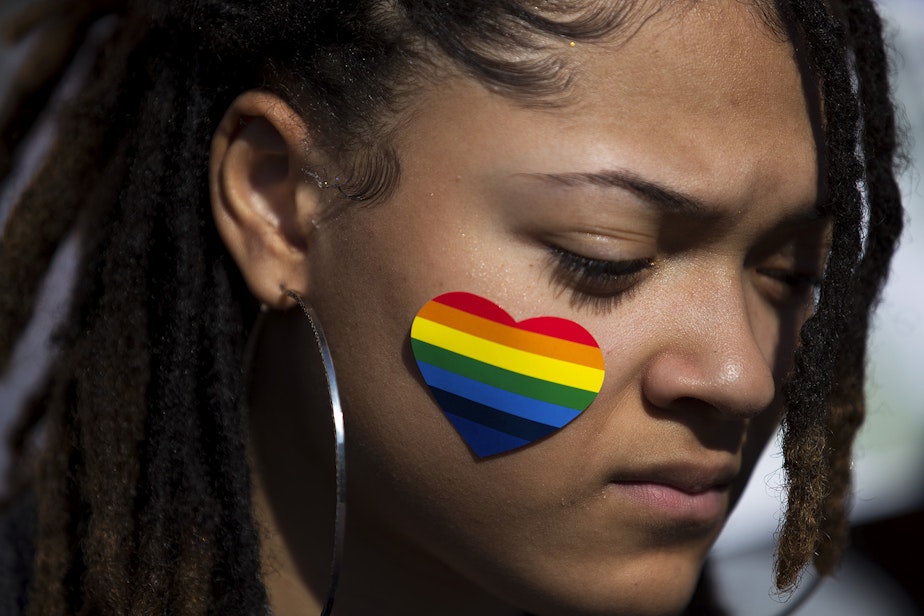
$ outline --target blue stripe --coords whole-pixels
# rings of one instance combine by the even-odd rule
[[[446,413],[447,417],[474,453],[480,457],[490,456],[527,445],[529,441],[521,439],[450,413]]]
[[[448,414],[452,414],[526,441],[531,442],[555,432],[557,428],[511,415],[490,407],[484,406],[463,397],[435,388],[431,386],[431,391],[442,409]]]
[[[550,403],[507,391],[423,362],[417,362],[426,383],[432,388],[436,388],[462,397],[484,406],[535,422],[559,428],[564,426],[580,414],[579,410]]]

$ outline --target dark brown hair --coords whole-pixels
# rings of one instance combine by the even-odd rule
[[[43,166],[15,204],[0,238],[0,369],[5,365],[34,308],[38,288],[62,240],[77,233],[82,253],[70,311],[56,336],[57,354],[38,395],[30,401],[12,435],[11,485],[31,487],[38,501],[38,533],[30,613],[266,613],[266,599],[260,575],[258,536],[251,516],[241,355],[255,305],[212,225],[206,179],[209,139],[235,95],[252,88],[272,89],[308,117],[343,170],[343,191],[352,201],[382,200],[400,178],[400,166],[386,138],[406,93],[431,70],[452,67],[524,105],[559,105],[573,74],[565,60],[548,50],[556,36],[583,42],[632,29],[639,3],[539,3],[504,0],[299,1],[193,0],[182,1],[48,0],[29,6],[6,31],[15,38],[34,32],[38,43],[0,108],[0,175],[8,177],[20,146],[92,25],[113,16],[89,76],[59,117],[57,133]],[[782,0],[757,5],[810,67],[807,92],[820,92],[828,197],[824,205],[834,221],[833,243],[815,314],[804,326],[793,372],[787,383],[783,438],[789,501],[779,540],[777,583],[789,589],[810,559],[826,574],[837,565],[846,537],[851,443],[863,417],[865,350],[870,311],[878,298],[903,219],[895,175],[897,141],[880,20],[870,0]],[[29,445],[42,430],[45,440],[33,472]]]

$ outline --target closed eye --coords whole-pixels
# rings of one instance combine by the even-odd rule
[[[821,276],[812,272],[806,272],[793,269],[765,267],[757,267],[756,272],[771,284],[764,286],[769,292],[770,298],[777,303],[787,303],[791,301],[804,301],[809,294],[817,294],[821,286],[822,280]]]
[[[556,246],[549,246],[553,283],[562,290],[570,291],[572,305],[579,307],[590,306],[596,311],[604,311],[611,308],[631,290],[654,264],[653,259],[647,258],[614,261],[598,259],[578,254]]]

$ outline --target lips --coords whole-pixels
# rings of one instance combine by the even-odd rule
[[[659,517],[705,523],[721,520],[727,511],[730,488],[738,473],[738,465],[730,464],[711,465],[672,463],[630,472],[622,472],[611,479],[606,489],[607,494],[617,496],[621,502],[632,503]]]
[[[734,464],[720,464],[712,465],[673,463],[651,466],[643,470],[624,471],[619,473],[610,480],[614,483],[646,483],[661,484],[691,495],[714,489],[723,489],[729,486],[738,475],[738,466]]]

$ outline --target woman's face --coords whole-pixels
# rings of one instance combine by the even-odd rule
[[[610,44],[560,44],[577,68],[572,92],[559,108],[527,109],[461,76],[423,92],[394,142],[401,165],[401,182],[387,202],[369,208],[354,204],[319,224],[311,239],[309,297],[321,319],[333,353],[346,415],[350,505],[348,537],[372,537],[377,550],[397,554],[395,567],[426,572],[426,579],[463,578],[510,605],[539,614],[617,613],[658,614],[680,610],[693,590],[701,564],[778,418],[780,386],[813,295],[811,281],[822,269],[827,225],[816,216],[816,150],[791,47],[773,37],[748,5],[733,0],[666,9],[646,21],[634,35]],[[468,291],[494,301],[518,320],[547,315],[574,320],[590,331],[602,349],[606,370],[602,391],[584,413],[560,431],[521,449],[481,459],[473,454],[440,409],[418,371],[409,343],[409,329],[418,310],[429,300],[448,291]]]

